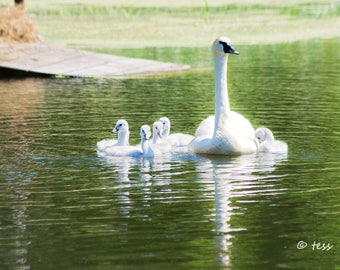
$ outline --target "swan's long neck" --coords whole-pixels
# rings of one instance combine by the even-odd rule
[[[228,55],[215,55],[214,59],[215,79],[215,120],[214,137],[220,128],[224,127],[225,121],[227,119],[230,112],[230,107],[228,95],[227,82],[227,65]]]
[[[120,146],[128,146],[129,144],[129,133],[131,132],[127,131],[123,131],[125,132],[121,132],[118,134],[118,138],[117,145]]]

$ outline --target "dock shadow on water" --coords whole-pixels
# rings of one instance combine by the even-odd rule
[[[142,124],[151,124],[162,116],[168,116],[172,122],[172,131],[193,134],[200,121],[214,112],[214,91],[213,72],[208,59],[203,61],[205,68],[171,76],[117,79],[46,79],[0,80],[0,233],[0,269],[226,269],[334,269],[339,263],[338,232],[340,125],[338,114],[339,101],[338,40],[325,40],[266,46],[241,46],[239,57],[230,58],[228,69],[229,95],[232,109],[245,115],[255,127],[267,125],[274,133],[276,138],[288,143],[289,155],[258,154],[226,157],[199,156],[179,151],[153,159],[133,158],[101,158],[96,155],[96,142],[113,136],[110,132],[118,119],[129,120],[131,134],[130,145],[139,144],[139,129]],[[182,57],[184,64],[209,56],[206,49],[176,49],[175,57]],[[176,62],[169,53],[169,58],[161,60]]]

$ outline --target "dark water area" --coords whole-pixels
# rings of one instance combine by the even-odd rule
[[[340,64],[339,39],[332,39],[263,46],[235,46],[241,55],[229,57],[228,72],[228,85],[231,108],[247,117],[254,127],[265,126],[271,129],[278,140],[285,141],[289,147],[288,155],[258,154],[226,157],[200,156],[189,153],[177,152],[152,159],[134,158],[102,158],[97,156],[96,143],[102,139],[115,137],[110,132],[117,119],[127,119],[131,128],[130,144],[137,144],[140,140],[139,129],[142,124],[151,124],[162,116],[168,116],[172,122],[172,132],[194,133],[201,120],[214,113],[214,87],[212,61],[209,48],[168,48],[119,51],[120,54],[193,65],[193,71],[162,76],[108,79],[70,79],[52,78],[2,79],[0,85],[0,269],[246,269],[340,269],[339,224],[340,206]]]

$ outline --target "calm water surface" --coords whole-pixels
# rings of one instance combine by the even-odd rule
[[[250,155],[227,157],[207,157],[178,152],[152,159],[117,158],[107,159],[96,157],[96,142],[105,138],[112,138],[110,131],[117,120],[123,117],[129,121],[131,128],[131,145],[139,142],[139,128],[143,123],[151,124],[161,116],[168,116],[172,121],[172,131],[193,134],[200,121],[214,112],[214,86],[209,49],[167,48],[120,52],[124,54],[189,64],[195,67],[193,71],[167,76],[119,79],[42,79],[0,80],[0,269],[287,269],[340,269],[340,113],[339,40],[327,40],[268,46],[235,46],[242,54],[230,57],[228,74],[231,108],[245,115],[255,127],[266,126],[272,129],[277,138],[289,144],[289,156],[261,155]]]

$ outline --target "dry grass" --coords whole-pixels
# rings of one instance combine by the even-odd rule
[[[0,7],[0,44],[11,44],[27,42],[38,42],[39,40],[38,34],[37,27],[34,21],[32,21],[30,17],[26,14],[23,8],[19,7]]]

